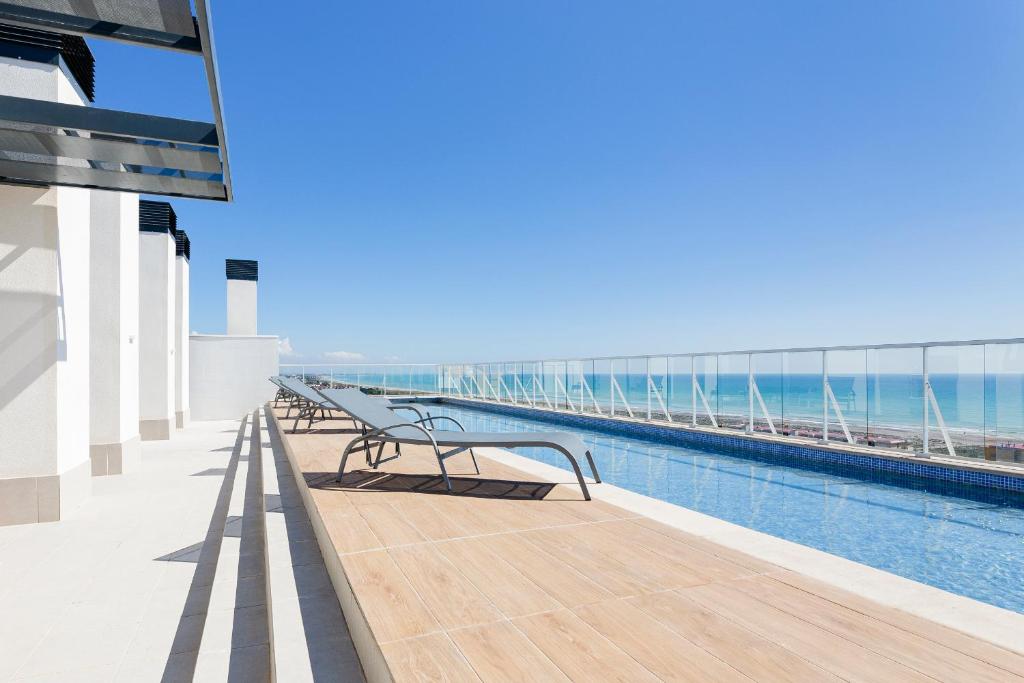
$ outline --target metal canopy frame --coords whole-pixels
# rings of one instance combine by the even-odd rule
[[[25,0],[21,2],[0,2],[0,23],[72,35],[110,39],[142,46],[174,50],[203,57],[214,122],[207,123],[6,96],[0,96],[0,152],[8,153],[0,157],[0,183],[61,185],[225,201],[233,200],[219,79],[208,0],[194,0],[196,16],[191,16],[190,0],[150,0],[158,17],[187,10],[194,34],[161,30],[145,25],[135,26],[103,20],[105,10],[93,2],[76,3],[84,9],[72,14],[37,7],[48,3]]]

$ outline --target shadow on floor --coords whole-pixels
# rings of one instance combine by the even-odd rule
[[[224,476],[227,472],[227,468],[210,468],[208,469],[194,473],[189,476]]]
[[[182,680],[191,680],[194,675],[203,629],[196,624],[200,619],[204,625],[211,595],[210,586],[213,582],[225,527],[234,479],[243,445],[245,430],[249,420],[247,415],[240,423],[230,459],[221,485],[208,528],[205,541],[155,559],[169,561],[194,561],[197,565],[176,631],[171,650],[168,654],[162,678],[163,683]]]
[[[327,490],[405,492],[409,493],[450,495],[440,475],[393,473],[369,470],[357,470],[346,473],[341,482],[335,482],[336,473],[305,473],[307,484],[312,488]],[[451,494],[468,497],[515,500],[544,500],[557,485],[551,482],[516,481],[478,477],[463,477],[449,474],[452,487]]]

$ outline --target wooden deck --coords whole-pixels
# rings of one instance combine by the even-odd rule
[[[322,546],[369,680],[426,681],[752,681],[1024,681],[1024,656],[923,619],[887,607],[596,500],[584,503],[568,471],[562,484],[545,481],[480,456],[481,476],[474,475],[468,454],[447,461],[458,495],[445,495],[434,458],[425,449],[403,448],[404,455],[372,472],[359,457],[350,458],[351,471],[340,485],[333,481],[341,450],[354,433],[349,421],[333,420],[317,424],[311,433],[278,433],[306,482],[314,527],[319,525]]]

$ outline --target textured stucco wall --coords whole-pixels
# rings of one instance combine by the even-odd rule
[[[139,406],[138,361],[138,321],[139,311],[138,288],[139,266],[138,195],[103,191],[93,191],[91,210],[91,350],[91,416],[90,441],[94,444],[121,443],[138,435]]]
[[[273,336],[258,336],[191,335],[190,342],[191,412],[193,420],[236,419],[275,396],[275,388],[267,379],[278,374],[278,338]]]
[[[0,479],[61,475],[89,463],[89,382],[90,316],[89,307],[90,191],[76,188],[43,189],[1,186],[0,195],[0,355]],[[0,58],[0,94],[77,104],[87,104],[77,87],[58,66]],[[86,491],[61,488],[61,509],[65,509]]]
[[[173,425],[175,400],[174,368],[175,272],[175,241],[168,233],[139,232],[139,372],[140,420],[171,420]]]
[[[227,284],[227,335],[257,335],[257,281],[234,280],[228,279]]]
[[[190,411],[189,386],[189,377],[190,291],[190,262],[183,256],[177,256],[176,261],[176,282],[175,337],[176,342],[175,359],[175,408],[178,413]]]

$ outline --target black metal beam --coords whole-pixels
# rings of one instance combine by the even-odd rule
[[[109,134],[215,147],[220,146],[216,125],[208,123],[126,112],[8,96],[0,96],[0,120]]]
[[[100,20],[95,18],[27,7],[8,2],[0,2],[0,22],[34,28],[90,37],[98,37],[198,54],[203,51],[199,36],[179,34]]]
[[[202,54],[204,61],[212,108],[218,135],[222,167],[222,173],[228,202],[233,200],[233,189],[231,180],[227,136],[224,120],[222,100],[220,89],[219,71],[217,65],[212,24],[212,17],[206,0],[195,0],[197,16],[197,26],[200,38],[205,48]]]
[[[102,139],[91,137],[76,137],[39,131],[17,130],[0,127],[0,151],[126,164],[209,173],[221,173],[222,168],[218,155],[214,152],[193,150]]]
[[[20,184],[37,184],[60,185],[87,188],[227,201],[225,186],[220,182],[151,174],[119,172],[85,167],[46,164],[0,158],[0,182]]]

